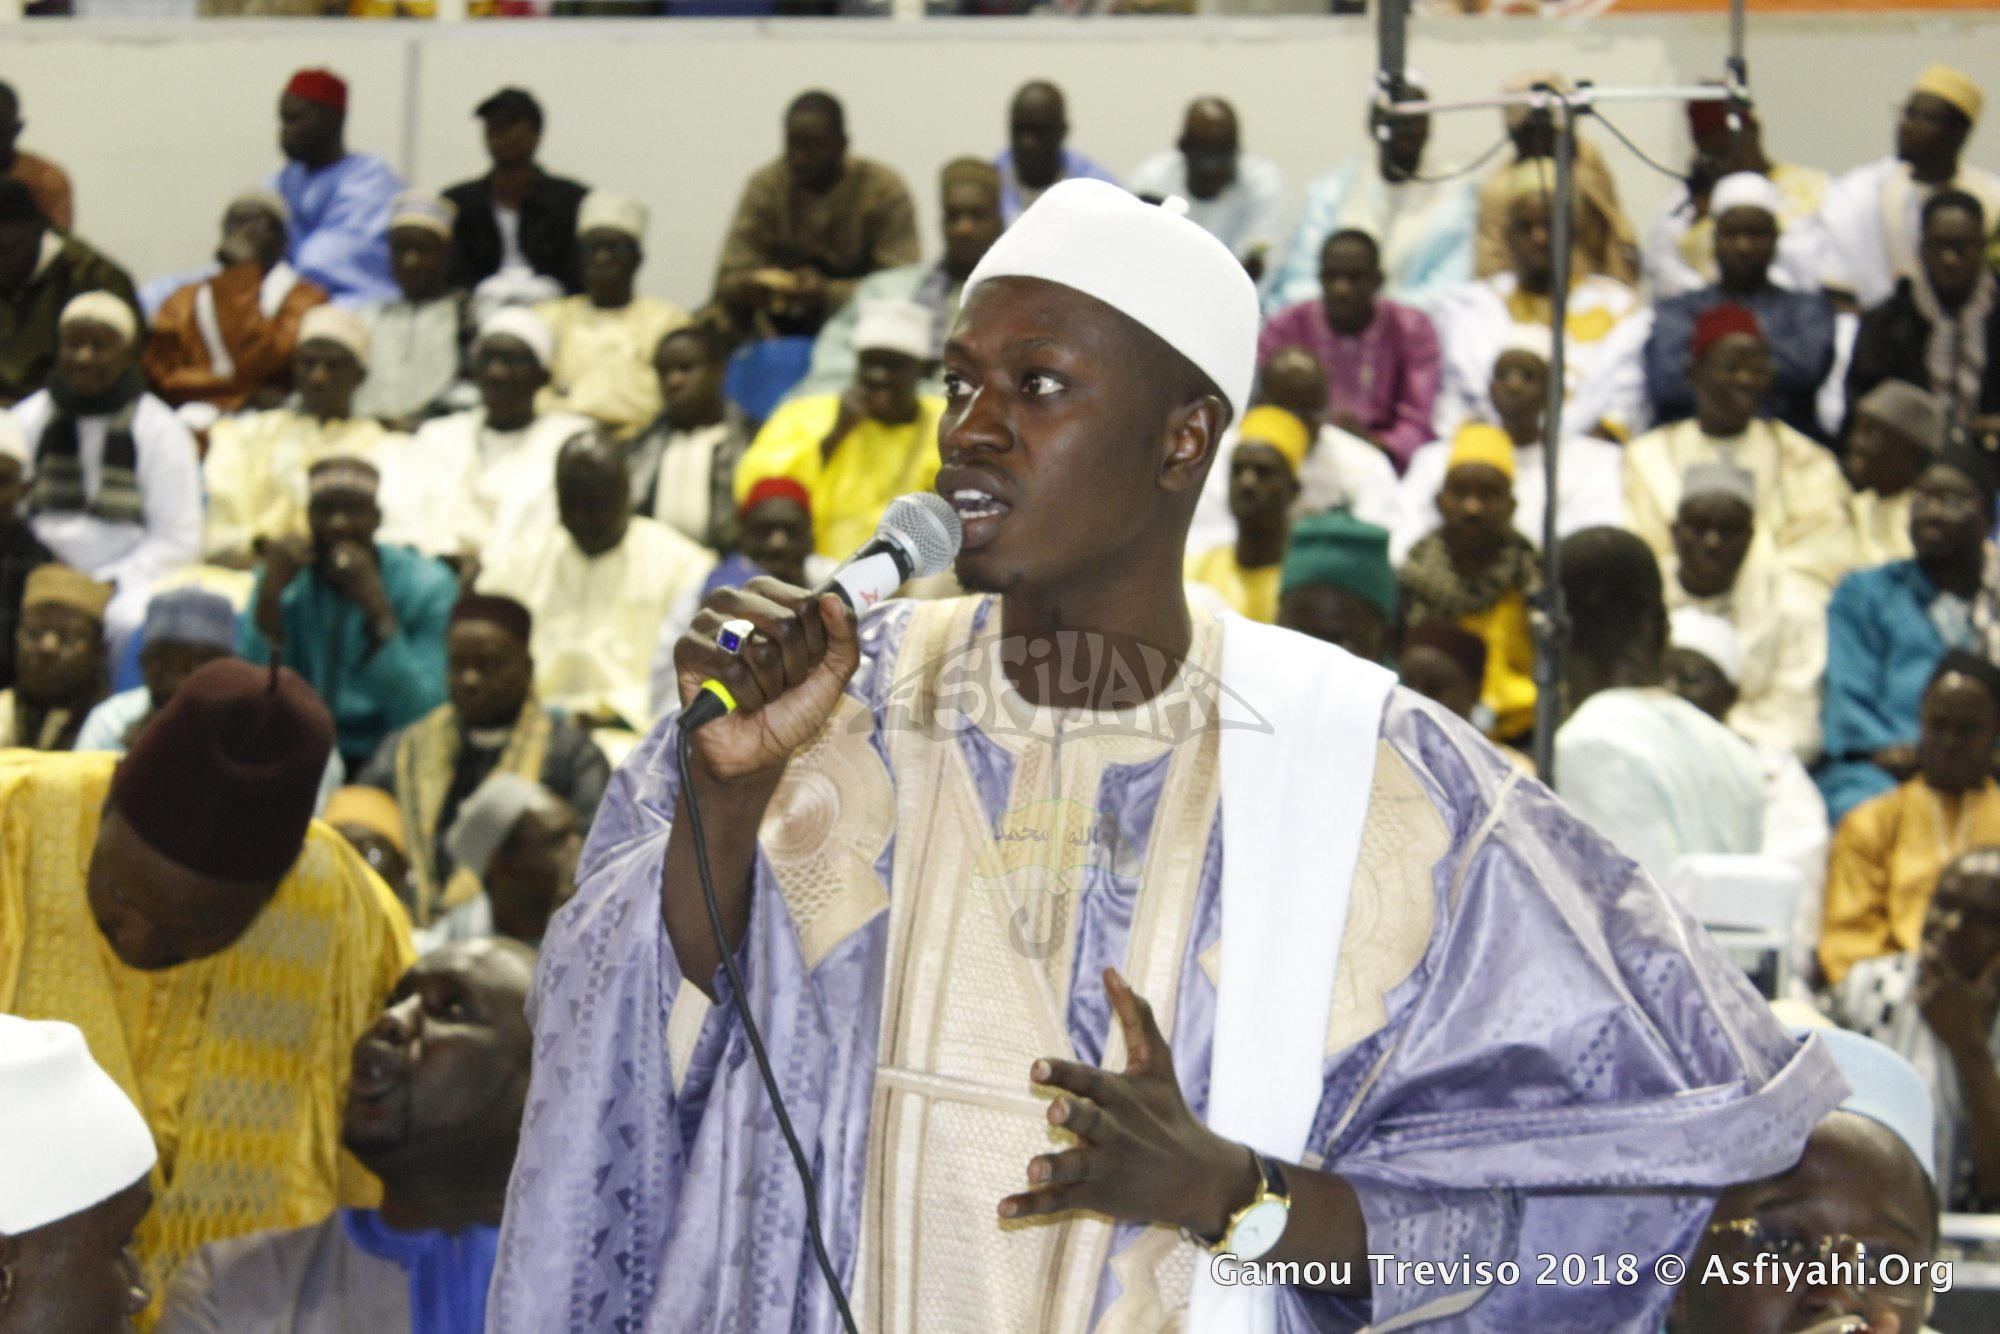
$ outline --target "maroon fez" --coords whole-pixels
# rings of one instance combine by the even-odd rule
[[[532,615],[522,603],[510,597],[467,592],[459,598],[450,616],[450,624],[455,625],[463,621],[479,621],[493,624],[507,632],[525,645],[531,643]]]
[[[229,658],[208,663],[190,675],[171,701],[145,726],[113,775],[110,797],[127,824],[152,848],[189,871],[226,880],[250,882],[280,878],[299,858],[334,738],[333,718],[309,685],[296,673]]]

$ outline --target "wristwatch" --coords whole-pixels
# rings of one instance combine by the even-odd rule
[[[1288,1186],[1278,1165],[1253,1149],[1252,1156],[1260,1175],[1259,1189],[1250,1201],[1231,1216],[1219,1240],[1212,1240],[1184,1229],[1184,1235],[1218,1255],[1229,1254],[1241,1261],[1255,1260],[1270,1252],[1279,1242],[1288,1225],[1290,1202]]]

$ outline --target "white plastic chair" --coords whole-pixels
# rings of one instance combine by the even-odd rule
[[[1788,958],[1795,915],[1804,884],[1799,868],[1782,859],[1760,855],[1700,854],[1679,858],[1669,870],[1666,889],[1724,948],[1768,997],[1781,995],[1790,971]]]

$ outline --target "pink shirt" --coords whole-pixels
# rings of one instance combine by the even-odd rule
[[[1283,309],[1267,321],[1259,340],[1258,358],[1260,365],[1279,349],[1296,346],[1310,350],[1327,370],[1328,416],[1349,412],[1386,446],[1401,470],[1418,447],[1432,440],[1432,410],[1442,371],[1438,338],[1428,318],[1419,310],[1378,298],[1373,321],[1357,335],[1339,334],[1329,326],[1321,300],[1314,298]]]

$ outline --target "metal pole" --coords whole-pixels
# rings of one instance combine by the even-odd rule
[[[1560,587],[1557,533],[1560,442],[1562,438],[1566,349],[1566,317],[1571,276],[1574,182],[1574,108],[1559,95],[1549,111],[1554,120],[1554,172],[1551,226],[1553,273],[1550,301],[1551,347],[1547,403],[1543,425],[1545,502],[1543,523],[1542,584],[1530,616],[1537,690],[1533,751],[1537,774],[1544,783],[1554,785],[1554,737],[1561,718],[1560,705],[1570,631]]]
[[[1376,0],[1378,52],[1377,97],[1379,103],[1394,104],[1403,89],[1403,78],[1406,62],[1407,0]]]

